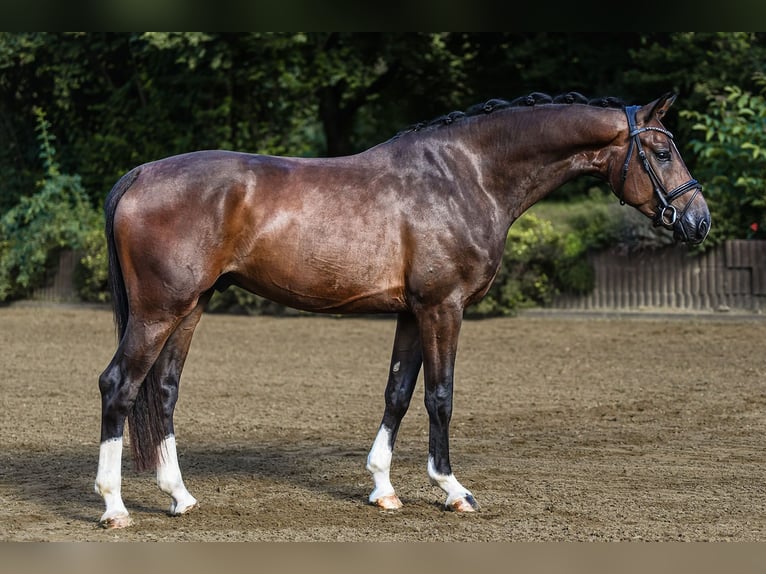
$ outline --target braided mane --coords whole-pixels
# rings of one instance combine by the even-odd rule
[[[430,128],[448,125],[465,118],[480,115],[486,115],[498,110],[514,107],[527,107],[545,104],[581,104],[607,108],[624,109],[626,104],[623,100],[615,97],[608,97],[588,98],[577,92],[570,92],[554,96],[539,92],[533,92],[526,96],[522,96],[510,101],[502,99],[490,99],[483,103],[476,104],[463,111],[454,111],[437,117],[429,121],[416,123],[397,133],[392,140],[408,133],[417,132]]]

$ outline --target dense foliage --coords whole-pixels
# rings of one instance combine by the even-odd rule
[[[690,147],[699,158],[696,174],[697,178],[706,182],[705,195],[712,212],[718,216],[710,238],[714,243],[729,237],[766,237],[766,96],[766,76],[760,73],[757,77],[761,92],[755,94],[735,86],[726,86],[722,92],[708,95],[709,105],[706,111],[686,110],[681,112],[682,116],[694,121],[692,129],[700,134],[690,142]]]
[[[40,147],[40,158],[45,170],[44,177],[37,183],[35,194],[21,197],[17,204],[0,216],[0,301],[9,298],[26,296],[45,277],[47,269],[61,249],[83,250],[98,237],[102,243],[100,215],[90,204],[78,176],[63,174],[55,158],[54,137],[42,111],[36,108],[38,136]]]
[[[590,95],[614,95],[632,103],[645,103],[672,89],[680,95],[667,121],[694,175],[703,183],[713,214],[713,242],[730,237],[762,236],[764,227],[764,74],[766,70],[766,35],[757,33],[173,33],[0,33],[0,256],[0,300],[27,295],[45,274],[41,272],[61,248],[78,249],[83,255],[78,282],[83,298],[104,299],[104,253],[100,211],[105,195],[119,176],[139,163],[195,149],[219,148],[276,154],[316,156],[352,153],[383,141],[403,127],[493,97],[509,98],[536,90],[554,94],[574,90]],[[587,289],[587,267],[582,264],[588,251],[619,240],[628,245],[634,225],[615,232],[612,219],[602,219],[602,230],[560,229],[539,218],[522,224],[511,233],[519,248],[509,245],[508,262],[483,307],[486,312],[503,312],[526,301],[545,301],[555,289]],[[280,311],[241,292],[214,299],[214,305]],[[567,185],[554,196],[567,202],[586,195],[593,182],[582,181]],[[524,294],[512,293],[503,276]],[[537,247],[515,252],[532,241]],[[648,239],[638,233],[634,246]]]

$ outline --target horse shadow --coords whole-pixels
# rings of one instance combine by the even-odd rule
[[[179,446],[179,457],[184,479],[194,494],[194,480],[207,481],[214,477],[226,481],[277,482],[340,501],[365,500],[372,485],[364,468],[367,453],[359,445],[336,442],[320,445],[310,442],[276,441],[272,438],[267,444],[250,446],[236,445],[212,448],[202,445]],[[98,462],[98,444],[26,452],[0,453],[0,480],[11,498],[16,497],[38,507],[42,507],[66,520],[95,522],[103,511],[103,502],[93,489]],[[164,496],[156,487],[153,472],[135,472],[126,448],[123,457],[123,498],[131,512],[166,514]],[[359,480],[353,478],[354,473],[369,483],[362,487]],[[163,501],[159,506],[149,502],[161,497]]]

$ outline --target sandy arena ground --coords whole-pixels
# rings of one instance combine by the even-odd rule
[[[155,487],[152,473],[135,473],[124,455],[123,495],[136,524],[127,530],[105,531],[96,526],[104,506],[93,490],[98,454],[100,407],[97,379],[116,348],[111,313],[101,308],[15,306],[0,308],[0,539],[50,541],[540,541],[547,540],[766,541],[766,321],[687,318],[523,317],[464,322],[458,357],[451,439],[452,463],[459,481],[472,490],[482,508],[477,514],[462,515],[442,510],[443,494],[426,479],[427,417],[422,400],[422,380],[400,433],[391,476],[405,508],[387,513],[366,504],[372,483],[364,464],[382,414],[384,387],[394,329],[394,320],[332,317],[258,318],[206,315],[198,328],[184,374],[176,417],[180,462],[187,488],[201,501],[198,511],[176,519],[165,514],[170,501]]]

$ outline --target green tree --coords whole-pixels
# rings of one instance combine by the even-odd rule
[[[691,121],[678,112],[682,110],[706,111],[709,95],[722,92],[725,86],[737,86],[747,91],[758,91],[754,79],[758,73],[766,72],[766,34],[750,32],[675,32],[671,33],[645,33],[641,35],[640,45],[631,50],[631,63],[623,72],[624,87],[639,103],[652,100],[662,93],[672,90],[679,94],[679,99],[663,121],[675,135],[682,154],[686,148],[686,142],[694,136]],[[695,154],[686,153],[685,158],[690,169],[695,173],[700,157]]]
[[[755,79],[760,86],[760,93],[754,94],[736,86],[725,86],[721,92],[713,93],[708,96],[708,108],[703,112],[687,110],[681,112],[681,116],[694,122],[691,128],[700,136],[690,142],[691,149],[699,156],[697,177],[706,183],[705,194],[714,218],[714,224],[711,229],[711,245],[728,238],[766,237],[766,136],[766,76],[759,74]]]

